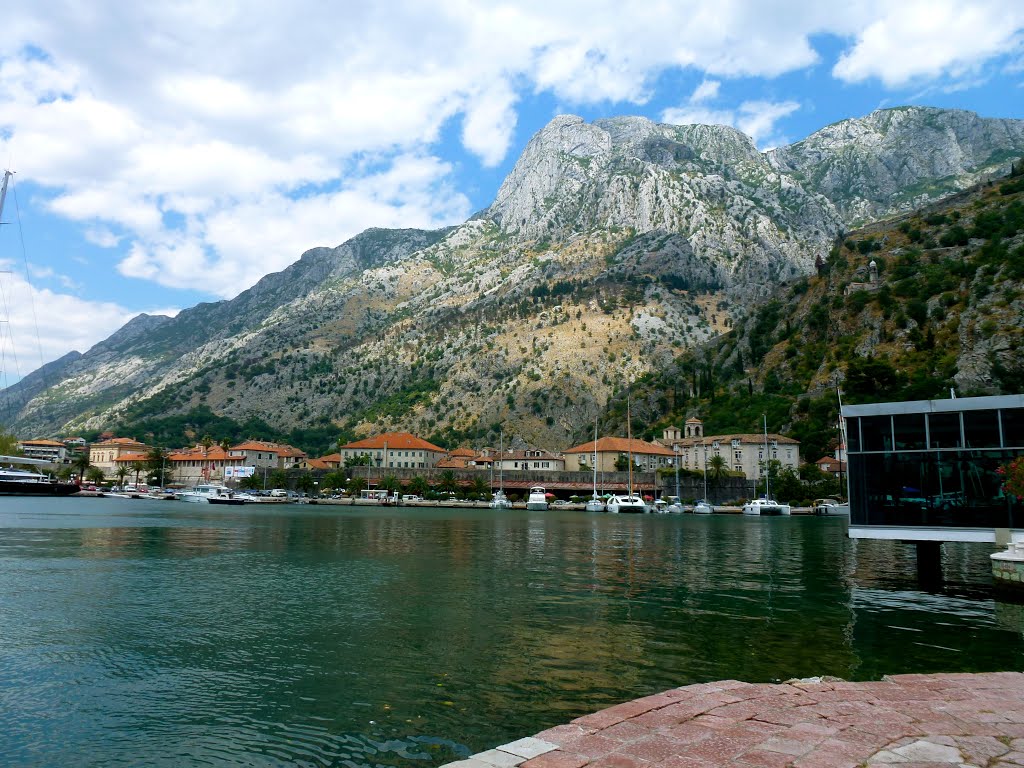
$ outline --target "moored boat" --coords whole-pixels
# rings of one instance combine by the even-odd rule
[[[830,516],[850,515],[850,510],[849,503],[841,502],[833,498],[824,498],[822,499],[816,499],[812,505],[812,509],[815,515]]]
[[[61,482],[50,475],[26,469],[15,468],[14,464],[35,465],[46,465],[50,462],[14,456],[0,456],[0,461],[8,463],[8,467],[0,467],[0,495],[25,495],[64,496],[76,493],[80,490],[78,484]]]
[[[213,484],[202,484],[178,494],[178,500],[193,503],[202,503],[232,505],[241,505],[247,502],[242,498],[236,498],[232,490],[225,486]]]
[[[610,513],[645,513],[649,511],[648,506],[638,494],[632,493],[633,494],[614,495],[609,498],[606,505],[606,510]]]
[[[546,489],[540,486],[533,486],[530,489],[527,501],[527,509],[539,511],[547,510],[548,508]]]
[[[776,516],[787,516],[791,514],[791,509],[790,505],[780,503],[772,499],[766,497],[762,497],[747,502],[742,509],[743,515]]]

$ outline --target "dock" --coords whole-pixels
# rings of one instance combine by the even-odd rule
[[[893,766],[915,768],[1024,766],[1024,674],[1016,672],[917,674],[892,675],[875,682],[848,682],[832,678],[812,678],[772,684],[755,684],[731,680],[680,687],[614,706],[449,764],[446,768],[649,768],[714,768],[731,765],[741,768],[857,768],[861,766]]]

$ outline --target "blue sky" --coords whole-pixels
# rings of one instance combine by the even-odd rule
[[[556,114],[573,113],[587,118],[637,113],[662,122],[725,122],[747,132],[763,149],[797,140],[830,123],[892,105],[917,104],[973,110],[984,116],[1024,118],[1024,4],[1018,0],[864,0],[835,4],[797,0],[482,2],[466,0],[416,0],[374,3],[255,0],[214,4],[187,1],[126,4],[117,0],[17,0],[6,14],[0,53],[0,161],[16,173],[0,230],[0,337],[0,387],[72,349],[84,351],[140,312],[173,312],[196,303],[233,297],[264,275],[284,268],[309,247],[337,245],[368,227],[436,227],[459,222],[488,204],[530,137]]]

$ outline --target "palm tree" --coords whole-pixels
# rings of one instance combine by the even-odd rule
[[[472,487],[474,493],[481,497],[487,498],[491,491],[491,484],[483,477],[478,477],[473,480]]]
[[[142,472],[146,469],[146,464],[141,461],[133,461],[131,465],[131,469],[135,474],[135,480],[136,488],[139,484],[139,477]]]
[[[410,494],[422,496],[428,492],[430,488],[430,486],[426,479],[421,476],[415,476],[410,481],[408,485],[408,490]]]
[[[454,471],[450,470],[445,470],[439,475],[438,488],[441,492],[448,493],[454,493],[459,487]]]
[[[89,482],[97,484],[104,482],[105,476],[102,470],[94,466],[89,466],[85,472],[85,479]]]
[[[89,454],[88,451],[84,451],[75,458],[74,466],[77,471],[78,477],[83,481],[90,466]]]
[[[389,474],[382,479],[378,485],[378,488],[386,490],[390,493],[396,493],[401,490],[401,483],[395,475]]]
[[[123,486],[124,484],[125,477],[130,473],[130,469],[125,465],[119,465],[115,473],[116,478],[117,477],[119,486]]]
[[[166,449],[158,447],[151,448],[146,457],[150,473],[156,475],[162,488],[166,485],[167,477],[166,461],[168,456]]]
[[[720,483],[722,479],[728,475],[727,464],[726,460],[720,455],[716,454],[708,459],[707,466],[708,478],[716,485]]]

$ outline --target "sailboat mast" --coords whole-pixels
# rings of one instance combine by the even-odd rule
[[[769,459],[768,442],[767,431],[766,414],[763,414],[764,424],[764,444],[765,466],[765,480],[766,484],[765,499],[771,499],[770,490],[770,482]]]
[[[0,188],[0,226],[3,222],[2,217],[8,186],[9,178],[14,174],[10,171],[5,169],[2,185]]]
[[[630,405],[630,393],[627,389],[627,442],[628,464],[628,494],[631,503],[632,501],[633,490],[632,481],[633,470],[632,453],[631,424]]]
[[[594,433],[595,437],[594,444],[594,451],[593,456],[594,460],[593,473],[593,497],[595,500],[598,496],[597,491],[597,471],[598,449],[598,424],[595,418],[595,429]]]

